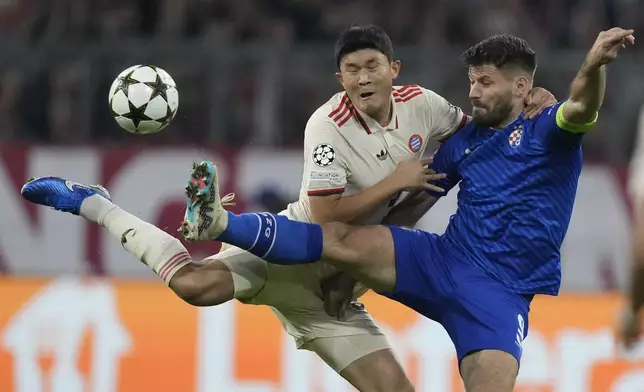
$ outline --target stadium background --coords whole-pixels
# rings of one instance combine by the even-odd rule
[[[238,193],[238,210],[279,210],[297,195],[300,177],[302,133],[309,114],[340,88],[333,76],[332,40],[349,24],[376,22],[387,29],[404,64],[400,84],[417,83],[434,90],[468,110],[466,76],[457,56],[465,47],[493,33],[508,32],[527,38],[541,56],[536,82],[564,99],[571,79],[599,30],[615,25],[644,30],[644,0],[420,0],[416,1],[354,0],[0,0],[0,329],[0,392],[259,391],[349,391],[347,385],[308,353],[297,352],[268,309],[231,304],[201,310],[182,303],[114,240],[80,219],[24,204],[17,191],[28,176],[58,174],[80,181],[104,183],[121,206],[173,233],[183,213],[182,189],[190,162],[206,158],[218,160],[222,168],[225,190]],[[608,92],[597,129],[585,141],[586,160],[571,226],[563,251],[564,285],[561,297],[536,300],[517,391],[631,392],[644,391],[644,348],[625,355],[614,341],[612,330],[630,265],[629,202],[624,191],[627,171],[644,101],[644,52],[636,45],[610,67]],[[390,337],[420,391],[460,391],[451,344],[440,327],[389,301],[370,295],[364,300]],[[167,130],[155,136],[137,137],[119,130],[107,111],[107,89],[119,71],[137,62],[161,65],[176,79],[180,95],[179,115]],[[438,204],[420,226],[440,232],[456,206],[453,193]],[[189,248],[198,256],[216,252],[217,243]]]

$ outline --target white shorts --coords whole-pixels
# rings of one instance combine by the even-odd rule
[[[298,348],[314,351],[338,373],[354,361],[379,350],[391,348],[390,344],[363,306],[350,306],[343,321],[339,321],[325,313],[319,281],[337,271],[331,267],[322,263],[291,266],[283,266],[269,263],[241,249],[234,247],[227,247],[221,252],[206,259],[216,259],[222,261],[232,273],[235,290],[234,297],[242,303],[270,306],[281,322],[286,331],[294,338]]]

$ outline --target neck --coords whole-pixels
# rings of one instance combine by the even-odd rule
[[[392,102],[391,104],[391,99],[389,99],[385,107],[377,116],[372,118],[375,120],[383,127],[387,126],[390,123],[392,115],[393,110]]]
[[[491,128],[498,129],[502,129],[517,119],[522,112],[523,112],[524,108],[523,106],[516,106],[501,123],[496,126],[495,126]]]

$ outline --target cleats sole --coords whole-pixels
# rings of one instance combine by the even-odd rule
[[[202,208],[216,201],[212,200],[211,189],[216,178],[216,170],[213,162],[204,161],[199,164],[193,163],[190,180],[185,188],[185,193],[187,201],[186,212],[183,222],[178,230],[184,237],[187,241],[194,242],[199,240],[199,232],[197,218],[197,208]]]
[[[203,162],[199,164],[193,163],[191,177],[188,184],[185,188],[185,193],[189,203],[193,206],[198,202],[208,202],[208,199],[215,174],[215,170],[214,165],[210,162]]]

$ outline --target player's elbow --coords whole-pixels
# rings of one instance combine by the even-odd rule
[[[343,218],[340,213],[339,203],[341,197],[339,196],[330,196],[310,198],[311,218],[312,223],[322,224],[332,222],[343,221]]]
[[[332,222],[334,221],[332,212],[326,211],[312,210],[311,213],[311,223],[321,224],[325,223]]]

